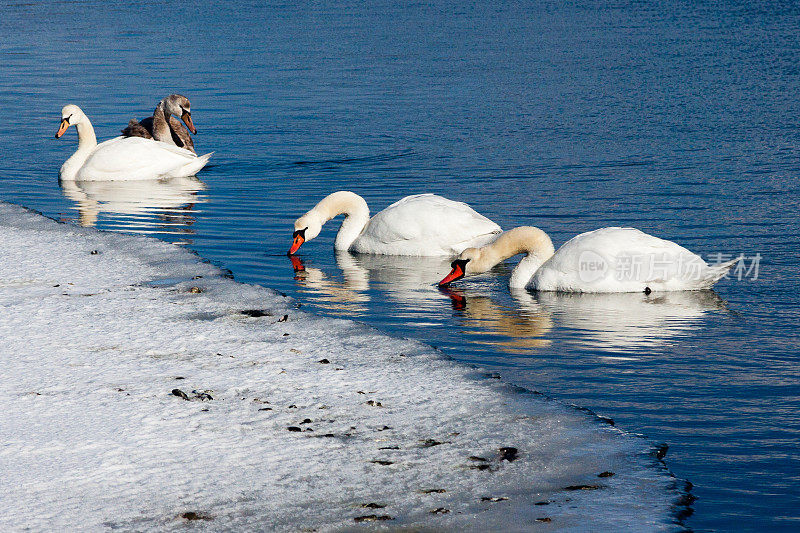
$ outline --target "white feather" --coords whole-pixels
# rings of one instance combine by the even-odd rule
[[[77,127],[79,140],[78,150],[65,162],[60,171],[60,179],[65,180],[95,181],[146,180],[192,176],[205,166],[212,153],[199,157],[187,150],[159,141],[137,137],[119,137],[97,144],[94,131],[89,120],[77,106],[69,105],[62,108],[62,120]]]

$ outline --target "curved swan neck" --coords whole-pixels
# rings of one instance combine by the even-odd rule
[[[336,238],[334,246],[336,250],[347,250],[362,232],[370,219],[368,206],[365,200],[357,194],[347,191],[340,191],[331,194],[318,203],[312,211],[320,218],[322,224],[341,214],[345,214],[345,219],[342,224]]]
[[[97,139],[92,125],[88,118],[84,116],[75,124],[78,135],[78,148],[62,166],[59,173],[59,177],[63,180],[74,180],[78,171],[97,146]]]
[[[153,138],[159,141],[175,144],[174,143],[169,125],[171,112],[167,111],[166,98],[159,103],[154,112],[153,117]]]
[[[78,151],[93,150],[97,145],[97,141],[95,132],[91,123],[87,117],[85,117],[75,125],[78,133]]]
[[[515,268],[510,279],[510,287],[524,287],[539,267],[554,254],[554,247],[551,240],[544,231],[534,227],[523,226],[506,231],[492,243],[482,248],[480,257],[475,259],[471,269],[476,272],[484,272],[506,259],[522,253],[527,254]]]

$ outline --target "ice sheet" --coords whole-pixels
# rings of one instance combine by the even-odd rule
[[[57,223],[20,207],[0,202],[0,476],[0,530],[68,530],[333,530],[414,528],[475,531],[584,530],[674,530],[683,487],[652,454],[652,444],[599,421],[595,416],[516,388],[452,361],[430,347],[405,339],[391,338],[355,322],[323,318],[302,312],[297,303],[268,289],[237,283],[192,253],[154,239],[96,231]],[[501,447],[517,448],[516,460],[502,460]]]

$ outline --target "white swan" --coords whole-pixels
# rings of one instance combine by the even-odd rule
[[[403,198],[370,218],[366,201],[356,194],[348,191],[340,191],[330,194],[295,222],[292,245],[288,255],[294,254],[303,243],[316,237],[325,223],[340,214],[346,215],[335,240],[334,249],[373,254],[419,256],[454,256],[470,246],[480,246],[493,240],[502,230],[498,225],[475,211],[468,205],[431,194],[414,195]]]
[[[67,105],[62,110],[62,120],[55,138],[60,138],[71,125],[75,125],[78,132],[78,149],[62,166],[59,173],[60,180],[96,181],[115,180],[136,180],[192,176],[206,165],[211,153],[198,157],[191,152],[162,142],[138,137],[118,137],[98,144],[94,130],[89,120],[79,107],[74,105]]]
[[[540,291],[604,293],[670,291],[708,289],[727,273],[736,260],[710,266],[697,255],[673,242],[654,237],[633,228],[608,227],[581,234],[571,239],[555,252],[552,242],[545,232],[535,227],[518,227],[504,233],[493,242],[481,248],[468,248],[451,264],[452,270],[440,283],[441,287],[466,275],[486,272],[501,261],[521,253],[527,254],[512,272],[509,284],[512,288],[528,287]]]

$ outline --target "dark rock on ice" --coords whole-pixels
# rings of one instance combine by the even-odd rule
[[[498,449],[500,461],[505,460],[509,462],[512,462],[517,459],[518,453],[518,449],[514,447],[502,447]]]
[[[181,514],[180,518],[191,521],[200,520],[213,520],[213,516],[204,514],[200,512],[194,511],[188,511]]]
[[[389,520],[393,520],[392,516],[386,515],[377,515],[373,514],[371,515],[360,516],[354,518],[354,521],[359,522],[384,521]]]
[[[596,490],[601,488],[601,485],[581,484],[579,485],[573,485],[565,487],[564,486],[564,490],[570,491],[585,490]]]
[[[359,507],[365,508],[372,509],[381,509],[386,507],[386,505],[380,504],[373,502],[369,503],[363,504]]]
[[[179,397],[185,400],[189,401],[189,397],[186,393],[179,389],[176,388],[171,391],[172,396],[173,395]]]
[[[271,312],[267,310],[253,309],[244,310],[239,313],[251,317],[256,318],[268,316],[272,316]]]
[[[201,401],[208,401],[213,400],[213,397],[206,391],[200,391],[194,390],[191,392],[195,395],[195,399],[197,399]]]

